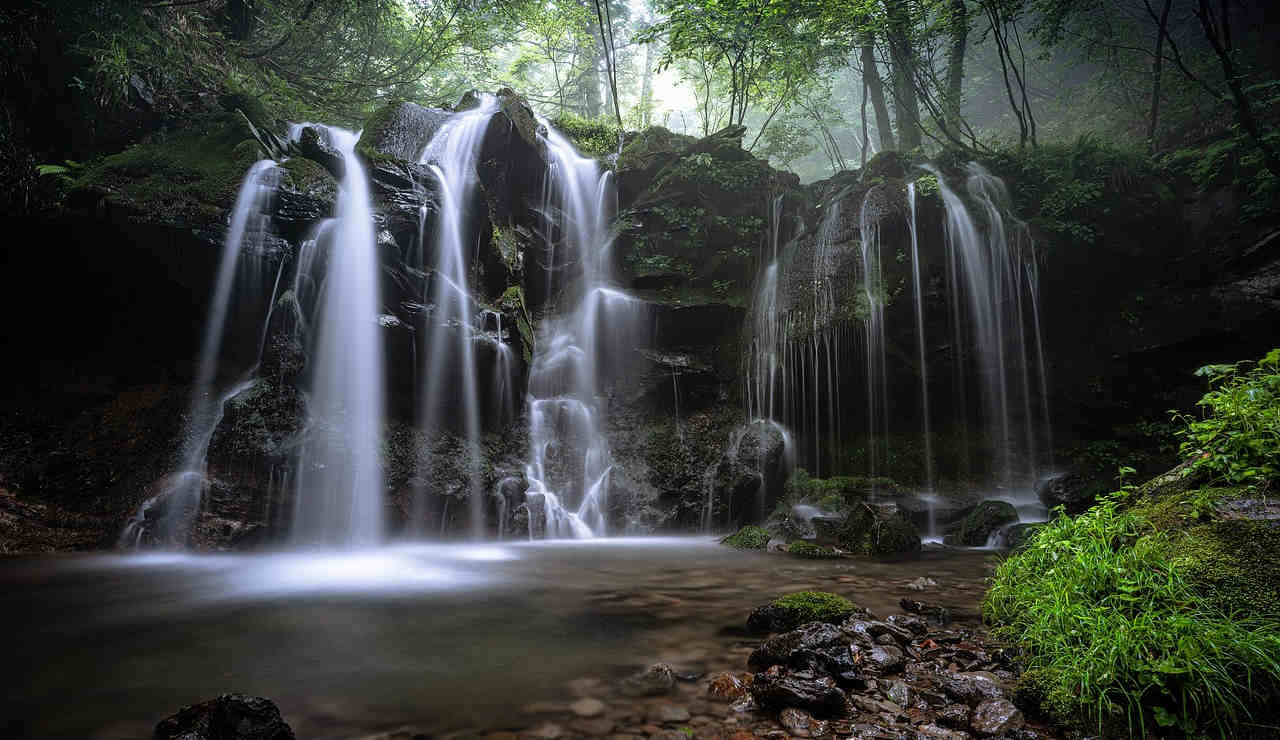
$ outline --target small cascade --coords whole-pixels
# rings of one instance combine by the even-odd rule
[[[932,497],[935,489],[935,464],[932,446],[932,431],[926,355],[925,321],[923,303],[923,294],[917,225],[915,182],[907,184],[907,195],[909,210],[909,229],[911,245],[912,275],[920,383],[921,401],[920,411],[922,424],[922,435],[925,458],[926,484],[926,493]],[[929,503],[930,523],[930,535],[934,535],[933,514],[933,504]]]
[[[1042,461],[1039,454],[1051,444],[1042,338],[1039,325],[1039,297],[1035,247],[1027,225],[1011,215],[1010,198],[1003,182],[974,162],[966,167],[965,193],[963,197],[948,184],[936,168],[925,167],[937,177],[945,211],[945,234],[948,253],[947,270],[951,293],[955,344],[973,349],[972,361],[966,355],[956,369],[965,377],[976,377],[982,400],[982,426],[996,461],[992,473],[998,487],[1027,494],[1012,494],[1018,500],[1029,495]]]
[[[298,544],[359,545],[376,543],[383,538],[383,475],[381,455],[384,412],[383,346],[379,327],[379,269],[368,182],[362,165],[355,153],[356,133],[326,126],[327,137],[342,156],[344,166],[335,219],[321,231],[313,251],[324,250],[326,257],[323,277],[311,273],[307,279],[315,286],[316,304],[310,352],[309,404],[313,437],[300,452],[296,504],[292,536]],[[314,253],[300,258],[300,269],[317,267]]]
[[[235,383],[229,392],[218,390],[215,385],[236,282],[249,285],[249,290],[255,290],[260,282],[256,274],[237,281],[242,254],[260,245],[267,232],[273,200],[280,173],[273,160],[260,160],[250,167],[241,186],[232,212],[211,298],[194,381],[179,469],[159,492],[143,504],[126,525],[119,540],[121,547],[138,547],[146,536],[162,542],[172,541],[199,508],[205,483],[207,449],[222,414],[224,402],[244,388],[242,383]],[[162,511],[157,518],[152,511]]]
[[[645,310],[641,302],[613,286],[611,276],[612,223],[616,209],[616,195],[610,172],[602,172],[595,161],[580,156],[567,139],[544,122],[550,164],[542,211],[547,217],[546,236],[550,247],[548,281],[561,274],[568,276],[559,300],[573,308],[544,322],[531,366],[528,396],[530,447],[526,468],[527,496],[541,504],[541,514],[530,518],[530,535],[550,538],[604,536],[607,532],[609,481],[613,463],[604,428],[606,386],[629,371],[631,353],[640,342]],[[535,519],[542,519],[541,531],[536,531]]]
[[[499,103],[493,95],[481,95],[478,107],[452,115],[430,140],[420,160],[428,165],[440,184],[440,210],[435,225],[435,260],[425,298],[434,308],[426,341],[426,363],[422,392],[421,427],[427,429],[439,428],[449,412],[460,414],[467,454],[471,534],[476,540],[485,536],[484,493],[480,488],[481,453],[480,449],[481,413],[475,342],[487,340],[476,321],[483,316],[469,291],[469,256],[476,238],[470,221],[478,185],[476,167],[480,144]],[[415,490],[416,505],[423,508],[427,490]],[[422,232],[418,243],[425,244],[428,236]],[[507,348],[499,340],[500,352]]]
[[[868,473],[874,480],[888,456],[889,406],[888,379],[885,344],[884,308],[886,295],[882,279],[879,220],[873,217],[866,198],[860,211],[860,244],[862,260],[862,285],[867,307],[866,317],[863,321],[865,354],[866,412],[868,423]]]

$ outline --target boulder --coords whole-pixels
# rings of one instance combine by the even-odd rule
[[[1080,471],[1072,471],[1051,476],[1038,482],[1035,488],[1035,493],[1042,503],[1051,510],[1061,506],[1067,515],[1076,516],[1086,511],[1096,503],[1097,497],[1110,489],[1108,482]]]
[[[1017,511],[1013,505],[1004,501],[988,500],[982,502],[967,516],[963,519],[954,539],[957,544],[968,546],[985,546],[990,537],[1006,525],[1017,522],[1019,518]]]
[[[974,710],[970,720],[970,728],[977,734],[981,736],[999,736],[1023,726],[1024,720],[1022,712],[1008,700],[999,698],[982,701]]]
[[[807,591],[786,595],[754,609],[747,619],[747,631],[758,634],[789,631],[812,622],[819,622],[827,624],[838,624],[853,615],[867,613],[843,597],[825,592]]]
[[[777,666],[754,677],[750,691],[752,697],[760,708],[770,711],[779,711],[789,707],[802,709],[821,717],[844,716],[849,713],[847,698],[832,678],[802,672],[788,673]]]
[[[862,503],[855,506],[844,520],[834,520],[830,518],[815,518],[813,522],[819,543],[830,544],[853,553],[869,556],[890,556],[920,551],[921,539],[915,527],[895,503],[871,504]]]
[[[777,635],[766,640],[749,656],[748,665],[751,669],[762,670],[777,665],[787,665],[795,652],[804,650],[817,651],[842,642],[843,634],[839,628],[833,625],[817,622],[813,622],[794,630]]]
[[[300,132],[297,147],[299,153],[304,157],[322,166],[335,178],[340,180],[345,175],[345,161],[340,151],[334,146],[326,129],[314,126],[304,126]]]
[[[158,723],[153,736],[154,740],[293,740],[295,736],[289,725],[283,720],[277,707],[268,699],[238,694],[224,694],[212,700],[184,707],[176,713]]]
[[[320,220],[333,215],[337,199],[338,183],[326,168],[309,158],[295,157],[282,163],[279,168],[280,174],[275,195],[274,219],[278,228],[293,241],[297,242],[306,237]]]
[[[390,157],[409,162],[417,162],[431,138],[452,113],[445,110],[425,107],[411,102],[401,102],[386,105],[366,120],[356,149],[366,160],[373,161],[383,157]]]

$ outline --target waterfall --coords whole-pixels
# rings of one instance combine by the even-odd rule
[[[144,503],[126,524],[118,542],[122,547],[138,547],[146,534],[164,541],[172,539],[199,507],[205,482],[207,450],[213,434],[221,418],[224,402],[244,388],[241,383],[234,384],[229,392],[219,393],[214,386],[242,250],[259,245],[267,231],[272,201],[279,178],[279,170],[270,159],[258,161],[250,167],[237,194],[214,283],[192,390],[192,395],[178,471],[170,476],[160,492]],[[163,514],[154,522],[148,522],[148,516],[161,502]]]
[[[542,208],[549,251],[548,282],[563,274],[566,283],[558,301],[573,308],[544,322],[532,361],[528,392],[529,456],[525,471],[530,499],[541,503],[542,535],[549,538],[601,536],[607,534],[609,480],[613,463],[604,428],[606,386],[634,364],[631,358],[640,336],[644,315],[642,303],[613,286],[611,278],[612,225],[617,198],[610,172],[602,172],[594,160],[581,157],[565,137],[542,121],[550,160]],[[530,516],[530,537],[537,536],[536,515]]]
[[[873,479],[881,469],[880,464],[888,458],[889,402],[884,320],[885,294],[886,289],[883,284],[880,248],[880,228],[869,207],[870,198],[865,196],[860,212],[860,246],[862,261],[863,290],[867,306],[867,315],[863,322],[865,336],[866,392],[866,412],[868,420],[868,473]]]
[[[935,464],[932,447],[932,434],[926,354],[925,321],[923,305],[923,290],[919,252],[915,182],[907,184],[907,195],[909,210],[909,229],[911,245],[912,275],[920,383],[922,432],[925,462],[927,492],[933,494],[935,487]],[[932,520],[933,508],[930,504],[930,534],[934,534]]]
[[[1010,198],[1003,182],[974,162],[966,167],[965,192],[968,202],[949,185],[935,167],[924,168],[937,177],[946,215],[945,232],[956,346],[973,346],[976,366],[967,368],[968,357],[961,358],[957,371],[976,376],[982,400],[983,429],[997,461],[993,473],[998,484],[1009,489],[1028,489],[1037,476],[1040,453],[1051,439],[1042,340],[1039,325],[1039,295],[1034,242],[1026,225],[1011,215]],[[977,221],[967,204],[972,204],[980,217]]]
[[[481,95],[479,107],[452,115],[430,140],[420,160],[429,166],[440,185],[439,213],[435,225],[435,260],[425,299],[435,305],[426,346],[427,357],[422,397],[421,426],[425,429],[438,429],[445,415],[444,402],[457,403],[466,444],[469,512],[472,538],[484,537],[484,495],[481,489],[480,402],[474,341],[483,337],[475,324],[479,308],[469,292],[468,257],[477,235],[472,232],[471,221],[478,180],[476,168],[480,144],[499,103],[494,95]],[[425,510],[425,489],[415,491],[416,506]],[[452,383],[454,368],[457,372],[457,387]],[[425,234],[420,234],[419,244],[425,244]]]
[[[383,500],[384,481],[381,457],[384,414],[383,345],[380,330],[379,266],[368,182],[356,150],[357,133],[325,126],[328,137],[343,158],[344,168],[334,222],[320,232],[328,255],[323,276],[318,282],[309,392],[311,438],[300,453],[293,538],[299,544],[366,545],[381,541],[384,529]],[[304,261],[313,266],[313,254]]]

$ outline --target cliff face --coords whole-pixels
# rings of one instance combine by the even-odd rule
[[[247,546],[279,539],[288,523],[292,452],[317,430],[306,424],[306,354],[291,323],[297,299],[278,278],[294,272],[302,246],[335,206],[341,162],[314,129],[289,145],[264,121],[251,122],[237,110],[205,116],[83,168],[57,208],[22,223],[35,238],[10,246],[4,293],[11,328],[0,439],[0,502],[9,550],[99,547],[113,544],[126,519],[159,490],[176,463],[194,362],[235,190],[249,164],[267,155],[283,159],[269,236],[240,259],[261,284],[236,301],[227,336],[252,339],[227,343],[219,375],[225,383],[260,362],[255,382],[230,400],[210,443],[206,504],[193,521],[189,544],[210,549]],[[648,305],[648,341],[627,360],[632,370],[605,391],[613,466],[609,518],[613,532],[722,528],[761,518],[772,509],[791,465],[794,440],[774,425],[748,423],[747,374],[758,279],[778,252],[778,311],[814,329],[814,285],[831,282],[833,307],[822,321],[852,332],[868,310],[858,285],[866,227],[878,232],[883,300],[889,435],[918,437],[919,419],[911,418],[919,388],[906,187],[923,174],[898,157],[882,154],[863,171],[807,186],[740,149],[741,131],[730,129],[698,141],[652,128],[633,136],[613,166],[620,199],[615,274]],[[1190,403],[1199,390],[1187,374],[1199,364],[1253,356],[1273,340],[1280,281],[1274,224],[1241,224],[1239,195],[1228,189],[1204,190],[1156,178],[1106,181],[1115,209],[1084,215],[1097,230],[1087,239],[1033,219],[1052,405],[1061,445],[1108,436],[1112,428]],[[377,113],[357,146],[371,180],[380,255],[390,423],[385,443],[389,514],[396,527],[447,533],[467,531],[467,483],[457,428],[415,429],[432,304],[427,291],[431,225],[439,210],[437,183],[416,156],[447,112],[405,104]],[[496,377],[499,355],[514,357],[515,388],[522,389],[538,327],[573,281],[549,262],[538,219],[548,159],[533,114],[517,95],[505,90],[482,144],[472,230],[478,237],[469,271],[487,342],[476,358],[483,388]],[[942,206],[936,193],[921,186],[916,209],[929,377],[934,398],[946,400],[954,371]],[[528,446],[519,393],[514,404],[494,401],[483,408],[486,510],[491,532],[527,532],[522,465]],[[853,376],[832,418],[855,430],[862,382]],[[905,458],[888,474],[911,481],[919,462]],[[1017,190],[1027,173],[990,163]],[[852,450],[865,441],[851,431],[842,445]],[[411,501],[413,490],[428,490],[426,503]]]

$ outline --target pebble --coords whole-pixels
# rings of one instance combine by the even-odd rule
[[[666,724],[686,722],[691,718],[690,712],[684,707],[671,704],[658,704],[649,713],[649,722]]]
[[[593,719],[581,719],[572,723],[570,727],[573,731],[581,734],[595,737],[606,735],[612,732],[615,726],[613,720],[606,718],[597,718]]]
[[[568,706],[572,712],[579,717],[586,718],[596,717],[604,713],[606,709],[606,705],[598,699],[586,697],[573,702]]]
[[[533,729],[529,734],[544,740],[556,740],[564,734],[564,730],[561,726],[553,723],[545,723]]]

